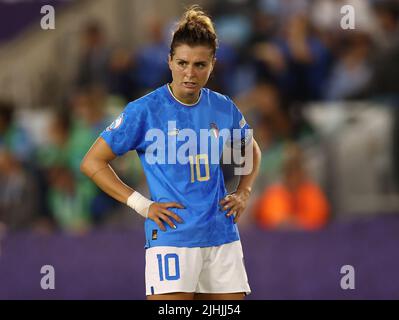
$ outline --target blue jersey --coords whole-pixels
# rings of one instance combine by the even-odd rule
[[[227,142],[240,147],[252,138],[249,128],[242,115],[230,98],[205,88],[201,89],[199,100],[194,105],[186,105],[175,99],[167,84],[139,99],[129,103],[121,114],[101,135],[116,155],[122,155],[131,150],[136,150],[141,160],[152,200],[156,202],[178,202],[186,208],[168,208],[183,219],[184,223],[175,223],[177,229],[172,229],[165,223],[166,231],[161,231],[155,222],[150,219],[145,220],[146,247],[159,246],[198,247],[216,246],[238,240],[239,236],[237,227],[233,220],[233,216],[225,217],[226,212],[221,209],[219,203],[227,194],[220,163],[223,147]]]

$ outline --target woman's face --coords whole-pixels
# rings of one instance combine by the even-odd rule
[[[199,96],[199,92],[206,84],[213,69],[216,60],[212,53],[212,49],[206,46],[198,45],[200,46],[191,47],[185,44],[183,44],[176,47],[173,57],[169,56],[169,67],[172,73],[173,80],[171,84],[174,96],[183,102],[188,104],[196,102]]]

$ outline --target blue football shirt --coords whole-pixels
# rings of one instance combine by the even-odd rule
[[[145,220],[146,247],[161,246],[194,247],[216,246],[238,240],[240,235],[232,217],[225,217],[226,212],[221,210],[219,203],[227,194],[220,162],[224,146],[229,143],[238,148],[252,139],[251,131],[240,111],[228,97],[205,88],[201,89],[200,96],[196,104],[190,105],[183,104],[174,97],[167,84],[143,97],[129,103],[120,115],[101,135],[116,155],[120,156],[131,150],[136,150],[143,166],[152,200],[156,202],[177,202],[183,205],[185,209],[169,208],[183,219],[183,224],[174,222],[177,228],[172,230],[165,222],[166,231],[159,230],[157,224],[149,218]]]

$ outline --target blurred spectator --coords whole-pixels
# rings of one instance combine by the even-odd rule
[[[105,92],[103,88],[98,86],[94,86],[78,91],[72,98],[72,118],[69,145],[69,154],[68,161],[70,170],[71,170],[76,184],[75,189],[84,209],[83,212],[89,212],[90,218],[93,223],[101,223],[103,219],[111,210],[115,206],[116,202],[101,191],[88,179],[81,174],[79,169],[81,160],[94,141],[99,135],[113,120],[105,114]],[[63,176],[67,182],[67,177]]]
[[[31,160],[30,158],[34,149],[33,143],[25,129],[18,123],[14,116],[15,112],[15,107],[12,103],[0,101],[0,146],[4,148],[10,152],[18,161],[24,164],[28,164]]]
[[[123,105],[132,100],[138,96],[138,86],[137,77],[135,69],[136,63],[133,58],[127,50],[122,47],[118,47],[113,50],[110,57],[108,68],[107,86],[110,94],[117,96],[124,99],[123,103],[120,103]]]
[[[263,68],[259,69],[261,78],[272,79],[277,83],[283,95],[287,96],[294,101],[307,101],[320,99],[322,95],[322,89],[324,88],[328,73],[330,61],[330,56],[328,50],[318,38],[312,35],[311,30],[307,16],[300,14],[292,16],[284,27],[282,35],[278,37],[272,42],[259,43],[253,47],[255,58],[263,64]]]
[[[396,185],[396,190],[399,190],[399,85],[397,79],[399,72],[399,4],[397,1],[385,0],[374,2],[374,9],[378,26],[380,31],[376,40],[377,48],[373,51],[370,62],[372,72],[369,83],[360,92],[356,92],[351,98],[362,99],[377,99],[394,107],[392,118],[393,123],[392,134],[392,151],[391,149],[393,168],[393,174]]]
[[[303,142],[314,136],[313,129],[297,114],[293,113],[291,109],[283,99],[278,89],[274,84],[263,82],[259,82],[253,89],[241,95],[235,99],[237,104],[246,115],[249,122],[255,124],[254,134],[262,151],[262,157],[260,169],[260,179],[258,179],[258,185],[260,184],[264,187],[279,180],[282,174],[283,158],[285,145],[293,141]]]
[[[208,87],[215,91],[220,92],[226,92],[226,94],[230,96],[235,94],[237,90],[237,81],[232,81],[232,79],[237,78],[236,74],[237,70],[237,66],[238,58],[237,50],[230,45],[226,43],[221,43],[217,51],[216,56],[217,62],[208,82]]]
[[[219,92],[223,92],[230,96],[234,96],[251,87],[255,79],[254,75],[254,71],[245,52],[246,46],[252,35],[252,22],[251,17],[254,11],[254,2],[249,0],[233,1],[235,0],[222,0],[220,1],[214,1],[210,3],[209,11],[211,16],[215,18],[215,25],[219,38],[219,47],[216,53],[217,62],[208,83],[208,87]]]
[[[380,34],[377,42],[378,48],[373,52],[371,61],[372,73],[370,84],[356,97],[363,98],[368,98],[378,96],[397,96],[399,92],[399,87],[397,79],[397,76],[399,68],[399,61],[398,57],[399,53],[399,3],[396,1],[380,1],[376,3],[375,8],[378,25],[382,31],[382,34]]]
[[[365,88],[370,80],[372,71],[370,67],[369,60],[371,49],[371,41],[367,34],[358,32],[356,32],[347,37],[342,43],[342,51],[334,67],[330,78],[326,87],[326,99],[333,100],[344,99],[349,97]]]
[[[81,50],[78,67],[78,71],[76,83],[77,87],[87,87],[93,85],[101,85],[106,87],[107,83],[107,70],[110,53],[110,49],[106,42],[104,31],[100,23],[96,21],[90,21],[84,28],[82,32],[82,40]]]
[[[272,185],[265,190],[261,196],[255,208],[257,222],[260,227],[272,229],[277,228],[288,228],[308,230],[313,230],[322,228],[327,222],[329,211],[329,206],[326,198],[320,187],[310,179],[305,170],[300,148],[296,145],[289,145],[284,149],[285,155],[283,171],[284,171],[283,181]]]
[[[92,198],[91,190],[87,188],[82,188],[79,190],[79,182],[74,177],[70,169],[66,167],[58,166],[53,166],[49,172],[49,179],[48,202],[54,219],[61,230],[74,233],[84,233],[91,227],[92,223],[89,210],[85,205],[88,200]]]
[[[69,144],[71,125],[71,121],[69,113],[60,111],[56,111],[51,117],[46,133],[48,142],[37,150],[36,161],[41,167],[47,169],[53,166],[69,166],[69,156],[70,152],[69,148]]]
[[[262,189],[268,184],[275,182],[281,174],[281,152],[285,139],[289,139],[291,135],[291,124],[285,113],[282,113],[280,97],[277,87],[269,83],[258,83],[255,87],[241,95],[235,99],[236,103],[245,114],[248,122],[256,125],[254,132],[256,138],[262,151],[262,156],[259,177],[257,181],[257,187]]]
[[[81,160],[90,146],[102,130],[108,126],[111,121],[105,114],[105,100],[106,94],[104,87],[93,85],[93,86],[80,89],[72,95],[71,101],[72,111],[70,142],[70,149],[69,160],[73,171],[80,175],[79,167]]]
[[[44,187],[46,207],[50,212],[50,217],[46,217],[51,221],[54,221],[57,227],[63,230],[75,232],[82,232],[88,223],[89,213],[83,209],[83,201],[79,201],[75,188],[75,184],[70,166],[69,158],[70,152],[70,117],[65,112],[58,112],[53,114],[48,127],[48,143],[38,149],[36,160],[40,168],[41,173],[44,180],[43,189]]]
[[[376,42],[381,49],[385,50],[390,48],[394,46],[399,40],[399,5],[398,1],[392,0],[386,0],[382,1],[376,1],[373,7],[377,25],[379,29],[379,31],[376,38]]]
[[[0,192],[0,223],[13,230],[30,227],[36,219],[38,204],[37,190],[36,181],[28,171],[24,169],[19,160],[8,150],[0,145],[0,183],[1,187]]]
[[[138,94],[140,95],[149,91],[169,81],[169,69],[167,61],[169,52],[168,39],[164,35],[164,23],[159,16],[154,16],[147,19],[146,31],[146,38],[148,42],[142,47],[138,48],[135,56],[136,66],[135,70],[139,93]]]
[[[15,106],[11,103],[5,102],[0,102],[0,206],[0,221],[9,228],[14,229],[27,227],[35,220],[38,209],[38,198],[36,180],[28,168],[31,168],[31,157],[33,150],[33,144],[28,134],[18,123],[14,117]]]
[[[47,144],[40,147],[37,151],[36,159],[43,182],[41,186],[45,195],[44,200],[50,215],[50,221],[54,221],[56,227],[67,232],[78,233],[86,232],[93,226],[101,223],[105,215],[111,211],[116,203],[103,193],[87,179],[81,175],[79,169],[80,161],[83,157],[87,149],[112,120],[105,115],[105,93],[102,87],[93,85],[79,90],[73,94],[71,101],[71,112],[65,110],[53,113],[47,128]]]

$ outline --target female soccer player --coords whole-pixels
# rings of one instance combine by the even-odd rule
[[[196,5],[187,10],[173,35],[168,63],[174,80],[139,99],[128,104],[123,112],[101,135],[89,150],[81,164],[81,170],[109,195],[131,207],[145,218],[146,250],[146,294],[148,299],[242,299],[250,290],[243,260],[242,248],[236,223],[246,206],[259,167],[260,151],[243,116],[233,102],[228,97],[204,88],[216,62],[217,37],[211,19]],[[123,183],[112,169],[109,163],[116,157],[135,149],[143,165],[152,200],[146,198]],[[242,175],[236,191],[227,196],[220,164],[221,152],[225,144],[232,145],[233,149],[247,149],[244,159],[250,163],[249,170]],[[247,154],[252,154],[250,161]]]

